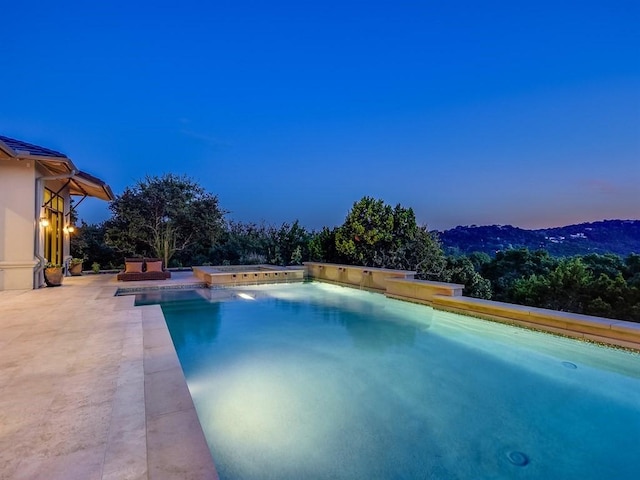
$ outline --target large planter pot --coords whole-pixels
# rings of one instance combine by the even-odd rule
[[[81,263],[70,264],[69,271],[70,275],[75,276],[80,276],[82,273],[82,268],[83,264]]]
[[[44,273],[44,277],[46,285],[50,287],[58,286],[62,285],[63,275],[63,271],[61,267],[48,267],[50,268],[45,268]]]

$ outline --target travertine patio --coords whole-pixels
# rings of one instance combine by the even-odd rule
[[[217,474],[159,306],[133,307],[134,296],[114,297],[117,286],[114,275],[89,275],[66,278],[62,287],[25,291],[0,291],[0,477],[6,479],[214,479]],[[173,274],[172,284],[194,282],[192,274]]]

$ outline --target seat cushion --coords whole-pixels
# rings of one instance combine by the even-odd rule
[[[136,261],[132,262],[126,261],[125,264],[125,273],[142,273],[143,262]]]
[[[162,261],[146,261],[146,271],[149,272],[162,272]]]

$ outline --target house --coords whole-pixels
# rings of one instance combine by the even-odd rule
[[[0,135],[0,291],[7,290],[39,288],[43,283],[42,269],[47,262],[62,264],[69,255],[69,236],[72,230],[72,211],[85,197],[94,197],[108,201],[115,199],[111,189],[105,182],[82,171],[63,153]],[[72,205],[71,196],[83,197]]]

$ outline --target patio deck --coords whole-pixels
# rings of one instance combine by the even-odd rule
[[[118,285],[114,275],[89,275],[65,278],[63,286],[30,291],[0,291],[0,478],[7,479],[213,479],[218,478],[159,305],[134,307],[134,296],[114,297]],[[191,273],[175,273],[170,280],[141,282],[137,285],[180,285],[197,282]]]

